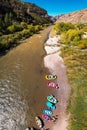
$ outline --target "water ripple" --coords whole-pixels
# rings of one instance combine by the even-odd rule
[[[9,85],[10,81],[8,80],[0,80],[0,130],[21,130],[25,128],[25,124],[26,124],[25,120],[26,116],[25,113],[27,109],[26,108],[26,104],[24,100],[23,102],[23,100],[19,94],[19,93],[16,88],[13,87],[15,86]]]

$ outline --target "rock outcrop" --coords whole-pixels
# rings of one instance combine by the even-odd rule
[[[0,18],[4,19],[4,17],[6,14],[7,13],[12,13],[13,17],[13,20],[17,21],[21,22],[19,21],[24,21],[28,23],[33,23],[35,24],[40,23],[38,24],[48,23],[52,21],[50,15],[49,17],[46,10],[39,7],[37,5],[25,2],[21,2],[20,0],[1,0],[0,3]]]
[[[70,22],[75,24],[76,23],[87,23],[87,9],[83,9],[85,10],[81,10],[74,12],[66,14],[56,17],[57,19],[56,23],[57,22]]]

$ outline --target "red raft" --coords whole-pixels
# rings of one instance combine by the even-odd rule
[[[53,82],[48,82],[48,87],[54,88],[58,89],[59,88],[58,84],[57,84]]]

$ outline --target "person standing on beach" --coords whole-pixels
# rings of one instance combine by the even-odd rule
[[[57,121],[58,117],[58,115],[54,116],[52,116],[51,120],[55,123]]]

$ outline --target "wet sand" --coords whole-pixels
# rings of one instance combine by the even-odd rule
[[[58,115],[58,119],[55,124],[54,122],[53,124],[52,120],[51,122],[45,122],[45,128],[50,128],[50,130],[67,130],[68,124],[67,120],[69,116],[66,112],[66,107],[67,109],[68,102],[70,91],[70,87],[68,83],[66,71],[66,65],[65,67],[64,62],[61,56],[59,55],[61,54],[60,49],[60,43],[59,45],[58,41],[60,37],[58,35],[56,38],[56,36],[52,38],[50,36],[49,38],[45,44],[45,49],[47,54],[44,58],[44,64],[46,68],[48,68],[51,74],[56,74],[57,76],[57,80],[53,81],[59,84],[59,89],[57,90],[53,90],[53,94],[55,94],[55,96],[59,101],[56,106],[56,110],[54,110],[53,115]]]

